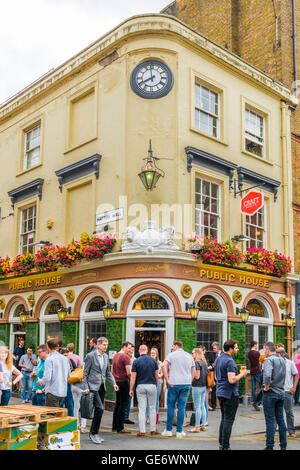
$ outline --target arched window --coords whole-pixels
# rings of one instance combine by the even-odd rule
[[[198,302],[199,311],[197,323],[197,337],[196,342],[197,346],[204,346],[208,352],[212,350],[212,343],[217,342],[222,345],[225,337],[226,339],[227,326],[226,315],[227,317],[226,307],[222,298],[217,294],[212,294],[208,293],[203,295]]]
[[[14,309],[13,316],[14,321],[15,319],[19,319],[19,317],[20,313],[24,310],[24,306],[21,304],[20,304]]]

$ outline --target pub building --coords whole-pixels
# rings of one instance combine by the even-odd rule
[[[173,340],[181,339],[187,352],[202,344],[211,351],[211,343],[233,338],[239,342],[238,364],[245,364],[251,339],[258,340],[260,349],[265,341],[283,342],[292,354],[296,275],[292,274],[279,278],[253,271],[248,266],[228,267],[197,262],[186,242],[191,233],[216,237],[220,243],[247,235],[245,248],[254,247],[277,251],[293,259],[293,233],[290,107],[297,105],[297,100],[288,89],[228,50],[210,41],[176,18],[161,14],[135,16],[125,21],[70,59],[0,105],[0,147],[5,171],[0,174],[1,202],[0,234],[2,266],[7,255],[12,259],[18,254],[36,253],[38,245],[65,246],[85,233],[90,236],[98,230],[117,234],[117,244],[102,259],[80,262],[69,268],[60,266],[56,271],[0,278],[0,341],[12,350],[22,337],[26,345],[36,347],[52,336],[61,339],[64,345],[75,343],[75,351],[83,358],[87,352],[90,338],[104,336],[109,340],[108,352],[110,361],[125,340],[131,341],[137,350],[141,342],[158,348],[161,361],[170,352]],[[260,192],[263,204],[255,215],[241,215],[240,198],[253,186]],[[167,223],[160,209],[169,209]],[[113,399],[114,392],[109,388],[107,398]]]

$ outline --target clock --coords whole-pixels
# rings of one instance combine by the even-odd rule
[[[143,62],[136,66],[132,72],[130,82],[132,90],[140,97],[148,99],[155,99],[160,98],[168,94],[172,89],[174,82],[173,74],[168,66],[164,63],[160,61],[151,59]]]

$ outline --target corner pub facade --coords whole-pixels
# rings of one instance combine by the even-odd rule
[[[261,347],[265,341],[283,342],[291,354],[294,330],[286,326],[284,315],[295,312],[295,274],[280,279],[245,269],[197,263],[184,242],[192,232],[217,236],[219,241],[230,239],[236,234],[257,231],[251,242],[268,249],[276,249],[293,258],[293,246],[289,106],[295,104],[295,99],[287,89],[233,54],[203,37],[177,19],[164,15],[143,15],[129,19],[71,59],[0,106],[0,149],[7,166],[7,174],[0,174],[2,215],[9,214],[13,205],[13,217],[4,217],[0,225],[1,253],[12,257],[24,251],[22,225],[28,210],[32,209],[31,241],[49,240],[54,244],[64,244],[79,239],[82,232],[93,234],[96,216],[106,211],[98,209],[104,202],[123,210],[122,220],[111,222],[113,231],[119,234],[117,245],[104,258],[47,273],[0,279],[0,340],[12,350],[22,336],[27,346],[37,346],[53,336],[63,340],[63,346],[73,341],[77,353],[84,358],[91,337],[107,336],[109,342],[108,353],[111,360],[125,339],[131,341],[137,350],[141,342],[158,348],[161,361],[169,353],[174,339],[181,339],[187,352],[202,344],[210,351],[213,340],[223,344],[226,339],[233,338],[239,342],[238,364],[244,364],[250,341],[255,338]],[[265,202],[260,226],[239,213],[239,200],[231,191],[236,173],[240,190],[261,184]],[[145,96],[133,79],[136,68],[151,61],[162,68],[162,77],[169,80],[169,89],[163,94]],[[166,175],[152,192],[147,192],[137,177],[150,139]],[[245,148],[246,116],[248,109],[261,118],[264,127],[262,156],[255,155]],[[185,208],[182,226],[164,222],[152,208],[160,204]],[[32,130],[38,128],[38,156],[33,165],[25,168],[23,146]],[[146,230],[144,212],[137,221],[134,206],[138,200],[153,221]],[[155,244],[146,248],[140,243],[151,224]],[[161,233],[167,225],[176,225],[175,231],[166,244]],[[185,306],[194,302],[199,306],[198,318],[194,321]],[[244,325],[236,309],[245,307],[250,311],[249,321]],[[110,318],[104,318],[103,308],[106,303],[117,304]],[[60,304],[69,311],[64,321],[59,321],[57,310]],[[136,238],[123,239],[128,226],[136,227]],[[215,104],[214,113],[205,111],[205,95]],[[30,313],[25,323],[21,323],[19,315],[23,309]],[[121,195],[126,195],[126,207],[121,205]],[[51,231],[47,225],[49,217],[54,221]],[[115,395],[109,387],[107,399]]]

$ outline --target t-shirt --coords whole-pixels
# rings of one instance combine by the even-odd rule
[[[79,356],[75,354],[71,353],[69,353],[68,358],[69,358],[74,361],[76,368],[80,368],[80,367],[82,363],[82,362]]]
[[[286,392],[290,391],[293,387],[293,376],[298,374],[298,372],[296,366],[293,361],[289,360],[290,359],[285,359],[286,371],[286,376],[285,380],[284,389]]]
[[[192,367],[195,367],[195,363],[191,355],[186,352],[182,349],[179,349],[175,351],[168,354],[166,358],[164,363],[168,363],[170,367],[169,380],[172,385],[191,385],[192,379]]]
[[[255,350],[250,350],[248,354],[248,358],[250,363],[250,374],[253,375],[262,373],[262,372],[259,361],[260,355],[259,351]]]
[[[112,363],[112,372],[117,383],[118,382],[125,382],[129,380],[129,378],[126,371],[126,367],[127,365],[131,365],[131,361],[129,356],[127,354],[121,353],[117,353],[114,357]]]
[[[22,364],[30,368],[29,369],[29,370],[22,368],[21,368],[23,373],[25,372],[29,372],[31,373],[33,371],[34,365],[31,361],[27,354],[26,354],[22,356],[19,362],[19,365]],[[33,355],[32,353],[31,359],[36,362],[37,362],[37,358],[34,353]]]
[[[36,370],[36,376],[34,379],[34,381],[32,391],[35,392],[38,390],[41,390],[45,388],[45,387],[43,384],[42,386],[37,384],[37,380],[42,378],[44,374],[45,363],[45,359],[39,359],[38,362]]]
[[[14,359],[14,364],[17,368],[19,364],[19,362],[21,358],[25,353],[25,347],[21,348],[18,346],[14,349],[13,354],[13,355],[17,357],[19,359],[15,360]]]
[[[11,389],[12,377],[12,373],[15,368],[14,366],[10,372],[5,364],[0,364],[0,371],[3,375],[3,381],[4,382],[0,383],[0,390],[9,390]]]
[[[230,384],[228,380],[228,373],[230,372],[238,374],[238,369],[236,364],[232,357],[225,353],[216,359],[214,370],[215,370],[216,382],[216,397],[223,397],[229,399],[233,396],[232,395],[238,396],[238,381],[234,384]]]
[[[155,371],[159,369],[156,360],[146,354],[142,354],[139,358],[134,361],[132,367],[132,372],[136,372],[136,385],[145,384],[156,384]]]
[[[196,367],[196,371],[199,370],[200,370],[200,375],[199,379],[194,379],[192,383],[192,387],[203,387],[207,385],[208,365],[202,360],[195,362]]]
[[[294,360],[296,367],[298,371],[299,379],[300,377],[300,353],[298,354],[296,354],[294,358]]]

